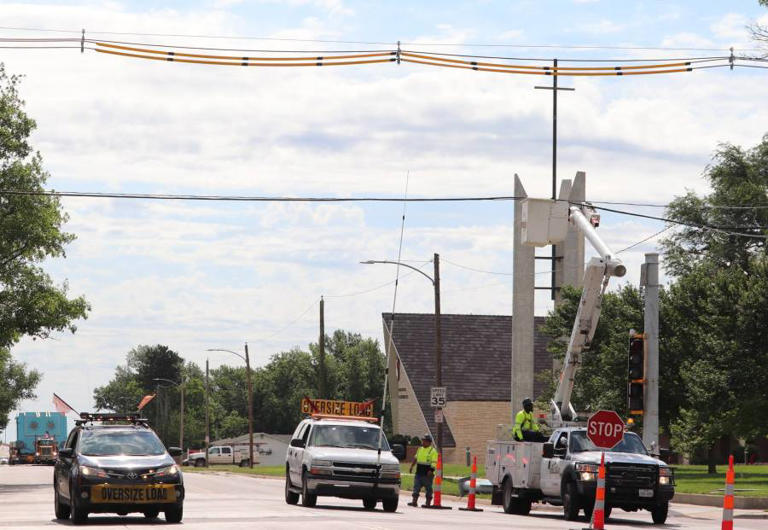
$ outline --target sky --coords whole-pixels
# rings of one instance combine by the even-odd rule
[[[329,68],[241,68],[137,60],[78,49],[3,49],[0,57],[9,73],[25,75],[20,89],[28,114],[38,122],[31,141],[42,155],[51,188],[62,191],[263,196],[403,197],[470,196],[513,195],[514,174],[519,174],[530,196],[548,197],[551,189],[552,92],[533,88],[552,79],[391,63]],[[15,358],[44,373],[35,398],[20,403],[19,411],[50,410],[53,391],[79,410],[93,409],[93,388],[107,383],[130,349],[143,344],[164,344],[201,366],[241,363],[234,355],[206,352],[211,347],[239,351],[247,341],[254,365],[264,365],[273,354],[317,341],[319,298],[325,296],[326,332],[343,329],[382,340],[381,313],[393,309],[395,266],[359,264],[365,259],[397,259],[403,203],[347,203],[165,202],[142,200],[62,198],[69,219],[65,229],[77,236],[64,258],[44,263],[54,280],[89,300],[93,309],[74,334],[57,333],[47,340],[24,339],[12,349]],[[611,66],[635,59],[722,56],[734,45],[738,54],[756,55],[746,27],[756,20],[768,25],[768,11],[754,0],[612,2],[607,0],[390,2],[332,0],[80,1],[0,3],[0,38],[79,37],[83,28],[88,38],[183,46],[309,52],[402,48],[423,51],[552,60],[606,59]],[[586,171],[588,200],[664,204],[687,191],[707,193],[703,172],[721,142],[754,147],[767,131],[768,99],[766,70],[716,68],[675,75],[560,78],[560,84],[576,91],[559,93],[558,178]],[[440,253],[443,313],[511,314],[512,202],[406,204],[401,259],[430,273],[432,253]],[[629,246],[665,228],[662,222],[605,213],[599,231],[615,251]],[[422,276],[402,271],[395,309],[401,312],[433,312],[432,287]],[[644,253],[658,251],[655,238],[620,254],[629,271],[621,283],[638,284]],[[535,311],[543,316],[552,307],[546,291],[538,291]],[[536,281],[547,286],[549,265],[541,260]],[[661,208],[621,207],[660,216]],[[5,439],[16,435],[12,420]]]

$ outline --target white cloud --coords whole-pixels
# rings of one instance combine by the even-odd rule
[[[608,19],[601,19],[594,23],[586,24],[579,27],[579,30],[585,32],[595,34],[606,34],[623,32],[626,27],[626,24],[620,24]]]

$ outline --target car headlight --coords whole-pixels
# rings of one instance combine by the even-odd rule
[[[659,467],[659,485],[670,485],[674,483],[674,477],[672,469],[667,467]]]
[[[82,465],[79,468],[80,474],[86,477],[93,478],[108,478],[107,473],[103,470],[99,468]]]
[[[400,468],[399,464],[383,464],[381,467],[381,475],[390,478],[400,478]]]
[[[155,476],[158,477],[170,476],[174,476],[178,475],[179,471],[178,467],[175,465],[176,464],[160,468],[155,472]]]
[[[326,460],[313,460],[310,469],[310,473],[316,475],[332,475],[332,468],[333,464],[332,461]]]
[[[599,466],[595,464],[581,463],[575,463],[575,468],[581,481],[592,481],[596,479],[599,470]]]

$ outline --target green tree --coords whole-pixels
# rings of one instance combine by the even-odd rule
[[[67,283],[56,286],[40,265],[46,258],[65,257],[64,246],[74,239],[74,235],[62,231],[61,227],[67,220],[58,198],[40,195],[48,178],[43,168],[41,155],[33,150],[28,139],[35,127],[35,122],[25,114],[23,102],[18,93],[19,76],[8,76],[0,62],[0,378],[0,395],[0,426],[7,424],[7,415],[20,399],[34,397],[33,391],[39,379],[39,374],[33,370],[29,372],[23,364],[15,363],[10,358],[10,348],[24,336],[47,338],[51,332],[68,330],[75,332],[74,320],[86,317],[89,307],[84,298],[67,298]]]
[[[737,267],[742,270],[747,270],[752,256],[766,254],[766,236],[768,232],[768,208],[751,206],[765,206],[768,201],[768,134],[759,145],[747,150],[728,144],[721,145],[714,157],[714,162],[706,170],[704,175],[712,190],[707,196],[700,196],[691,191],[671,202],[665,216],[688,226],[679,226],[674,234],[660,242],[665,254],[663,263],[666,271],[674,276],[679,277],[692,270],[701,262],[709,262],[719,267]],[[710,229],[717,226],[723,229]]]

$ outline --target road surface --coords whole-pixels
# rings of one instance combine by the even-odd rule
[[[529,528],[538,530],[580,528],[589,526],[583,522],[564,522],[560,511],[552,508],[533,510],[529,517],[507,515],[498,507],[483,505],[485,511],[476,513],[455,510],[464,503],[447,503],[454,506],[453,510],[436,511],[404,506],[410,497],[402,496],[398,513],[384,513],[379,506],[375,512],[363,511],[362,502],[320,497],[317,509],[286,505],[283,499],[283,480],[258,478],[242,475],[185,473],[187,493],[183,527],[204,529],[237,528],[325,530],[406,528],[413,529],[514,529]],[[56,521],[53,509],[52,466],[0,466],[0,528],[29,529],[73,526],[71,521]],[[720,529],[721,509],[709,507],[673,504],[665,527],[679,529]],[[97,514],[90,517],[86,528],[133,528],[155,526],[168,526],[162,518],[147,522],[140,513],[123,517]],[[608,529],[653,529],[649,512],[629,513],[619,511],[609,520]],[[740,529],[767,529],[768,524],[766,512],[737,510],[735,528]]]

